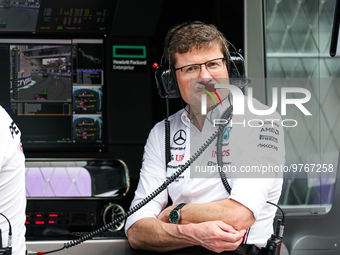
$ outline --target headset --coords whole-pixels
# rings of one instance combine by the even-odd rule
[[[161,59],[160,66],[156,63],[152,66],[156,69],[155,72],[155,78],[159,94],[161,98],[180,98],[180,94],[177,82],[175,71],[170,62],[170,56],[169,49],[173,38],[175,34],[179,31],[184,28],[192,25],[205,26],[212,28],[218,35],[222,41],[224,41],[221,36],[219,32],[216,28],[210,25],[203,23],[187,23],[182,25],[175,29],[169,37],[166,43],[166,48],[165,52],[169,55],[168,62],[164,61],[164,53]],[[226,42],[232,47],[233,51],[230,52],[227,45],[223,45],[226,48],[227,56],[226,58],[227,68],[231,84],[242,88],[251,81],[245,76],[245,70],[244,59],[240,52],[235,50],[237,49],[228,41]]]

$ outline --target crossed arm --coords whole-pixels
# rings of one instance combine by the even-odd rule
[[[177,249],[183,248],[195,245],[199,245],[215,252],[221,252],[227,250],[235,250],[240,244],[247,228],[251,226],[255,220],[252,212],[246,207],[234,200],[229,199],[201,204],[187,204],[181,210],[181,220],[180,224],[175,224],[169,223],[169,214],[175,206],[171,206],[162,211],[158,218],[144,218],[139,220],[132,225],[128,231],[129,242],[133,248],[150,250],[162,252]]]

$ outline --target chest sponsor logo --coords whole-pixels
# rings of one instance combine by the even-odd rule
[[[259,135],[259,139],[262,140],[271,141],[277,143],[278,143],[278,139],[272,136],[264,135]]]
[[[216,166],[217,164],[217,162],[212,161],[208,161],[207,164],[207,166]],[[223,162],[223,166],[224,165],[228,166],[232,164],[232,162]]]
[[[184,150],[187,148],[185,147],[170,147],[171,150]]]
[[[279,135],[279,130],[278,130],[274,128],[270,128],[266,127],[267,128],[261,128],[261,132],[270,132],[276,135]]]
[[[177,153],[175,156],[175,160],[178,161],[182,161],[184,158],[184,154],[178,155]]]
[[[226,149],[228,150],[222,150],[222,157],[226,157],[230,156],[230,149]],[[211,156],[213,158],[215,158],[217,155],[217,151],[212,151]]]
[[[183,145],[186,141],[187,134],[186,133],[183,129],[179,129],[181,130],[178,130],[175,134],[173,138],[174,143],[178,145]]]
[[[184,166],[183,164],[175,165],[168,164],[167,168],[172,169],[178,169]]]
[[[265,144],[260,143],[257,147],[264,148],[274,149],[274,150],[278,151],[278,147],[271,144]]]
[[[181,175],[177,177],[174,181],[175,182],[179,182],[180,179],[184,179],[184,175]],[[166,179],[170,179],[170,177],[166,177]],[[173,174],[171,176],[175,175],[175,173],[171,173]]]
[[[232,128],[233,127],[226,127],[226,128],[222,137],[222,142],[224,142],[228,141],[228,140],[230,136],[230,132]]]
[[[263,124],[266,125],[271,125],[272,128],[274,125],[279,128],[279,124],[277,122],[273,122],[275,121],[273,120],[269,121],[264,121]],[[259,124],[261,124],[260,122]]]

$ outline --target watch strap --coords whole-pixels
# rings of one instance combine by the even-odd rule
[[[181,203],[175,207],[174,210],[178,210],[182,208],[183,206],[187,204],[188,203]]]

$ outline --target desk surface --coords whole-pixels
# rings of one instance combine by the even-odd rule
[[[82,243],[73,247],[56,252],[50,254],[61,255],[151,255],[160,254],[154,252],[133,250],[128,243],[127,239],[102,239],[100,240],[89,240]],[[37,251],[44,252],[62,248],[67,241],[67,240],[63,241],[30,241],[26,242],[27,250],[30,251]],[[168,255],[173,255],[194,254],[198,255],[203,253],[191,252],[189,250],[186,252],[182,250],[181,252],[174,251],[163,254]],[[284,244],[281,251],[281,255],[290,255],[287,249]]]

